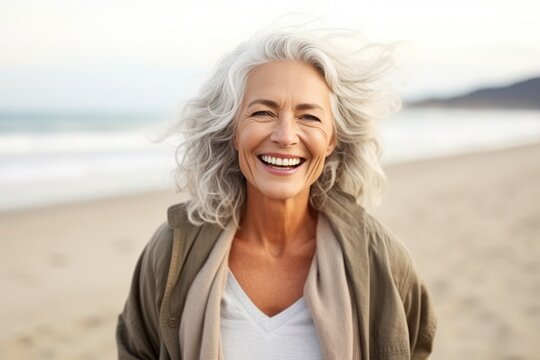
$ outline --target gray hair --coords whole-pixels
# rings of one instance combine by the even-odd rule
[[[297,30],[293,31],[265,31],[254,36],[221,59],[210,77],[203,85],[197,95],[185,104],[175,131],[183,133],[183,141],[177,150],[178,167],[176,171],[177,190],[189,194],[187,209],[190,221],[195,224],[209,222],[224,227],[231,219],[238,224],[246,198],[246,184],[240,169],[233,141],[235,125],[234,120],[241,106],[248,74],[255,66],[274,61],[288,61],[301,62],[312,66],[321,73],[331,91],[331,103],[336,132],[337,145],[333,153],[327,157],[322,174],[312,186],[310,194],[310,204],[316,208],[321,208],[329,192],[340,191],[350,194],[363,206],[378,204],[387,180],[379,162],[381,148],[376,129],[376,121],[400,108],[400,98],[385,84],[383,75],[394,66],[392,57],[394,45],[370,44],[354,32],[338,32]]]

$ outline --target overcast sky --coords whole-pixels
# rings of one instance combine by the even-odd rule
[[[432,1],[410,0],[332,1],[309,0],[231,1],[189,0],[163,1],[79,0],[0,0],[0,108],[37,109],[111,109],[139,111],[150,110],[167,111],[190,94],[220,56],[254,33],[286,14],[299,13],[318,17],[320,26],[347,27],[360,31],[372,41],[383,42],[403,41],[407,44],[402,74],[402,95],[408,99],[434,95],[452,94],[482,85],[504,84],[540,74],[540,0],[476,0]],[[306,16],[289,16],[286,21],[307,20]]]

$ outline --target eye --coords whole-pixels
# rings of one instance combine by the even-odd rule
[[[320,118],[317,117],[313,115],[309,114],[304,114],[300,116],[301,119],[305,119],[305,120],[321,122]]]
[[[257,117],[272,116],[273,114],[271,112],[267,111],[257,111],[251,114],[252,117]]]

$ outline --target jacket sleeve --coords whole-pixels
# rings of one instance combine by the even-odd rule
[[[167,258],[161,254],[163,246],[163,235],[167,231],[167,227],[164,223],[156,232],[143,251],[138,261],[134,272],[130,289],[124,308],[119,316],[116,331],[116,338],[118,354],[118,359],[158,359],[160,350],[159,323],[159,308],[162,296],[163,285],[156,273],[156,268],[161,263],[160,259]]]
[[[386,255],[389,260],[393,280],[399,294],[403,308],[408,334],[410,354],[412,360],[423,360],[428,358],[432,351],[437,323],[432,304],[426,287],[416,270],[414,263],[409,251],[406,247],[396,236],[377,220],[370,216],[366,217],[367,224],[375,236],[385,244]]]
[[[426,286],[416,273],[411,264],[407,278],[407,284],[404,290],[403,300],[404,308],[406,314],[408,327],[411,353],[411,359],[416,360],[420,360],[427,359],[432,350],[434,338],[436,330],[436,319]]]

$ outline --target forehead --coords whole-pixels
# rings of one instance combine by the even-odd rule
[[[330,91],[323,77],[315,67],[303,63],[283,61],[276,61],[259,65],[252,69],[248,75],[246,86],[245,100],[256,98],[269,98],[278,102],[288,100],[315,102],[329,103]]]

